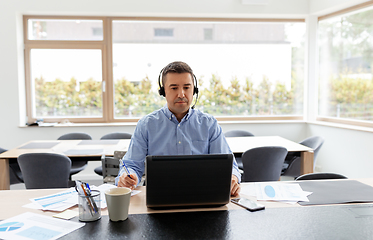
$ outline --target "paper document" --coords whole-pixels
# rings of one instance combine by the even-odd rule
[[[65,201],[73,196],[77,196],[77,192],[76,192],[75,188],[70,188],[66,191],[65,191],[55,194],[49,195],[42,197],[30,199],[33,204],[34,208],[45,210],[56,211],[63,211],[73,206],[78,203],[66,203]]]
[[[86,223],[68,221],[55,218],[38,214],[27,212],[5,220],[0,221],[0,239],[25,240],[35,239],[42,240],[48,240],[57,239],[71,232],[84,226]]]
[[[284,201],[294,202],[303,201],[309,201],[307,196],[311,193],[307,192],[304,192],[300,186],[301,185],[294,183],[290,184],[286,183],[260,182],[259,183],[255,183],[256,190],[257,200],[261,200]]]
[[[78,204],[78,194],[74,188],[69,188],[68,190],[57,193],[37,198],[30,199],[31,203],[22,206],[33,209],[37,209],[61,212],[65,210]],[[104,191],[111,188],[116,188],[117,186],[110,184],[103,184],[97,187],[93,185],[91,187],[92,190],[96,190],[100,191],[101,207],[102,209],[107,207]],[[135,195],[141,192],[137,190],[132,190],[131,196]]]

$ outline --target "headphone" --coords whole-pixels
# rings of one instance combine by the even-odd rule
[[[164,96],[165,98],[165,91],[164,86],[161,86],[161,76],[163,75],[164,67],[160,72],[158,79],[159,88],[158,92],[160,96]],[[198,93],[199,91],[197,86],[198,82],[197,84],[197,79],[195,75],[194,74],[190,74],[192,75],[195,82],[194,88],[193,91],[193,95],[196,94],[197,94],[195,102],[193,106],[192,107],[193,110],[197,102],[198,98]]]

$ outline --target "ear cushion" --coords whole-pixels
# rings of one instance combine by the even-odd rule
[[[160,95],[165,97],[165,92],[164,87],[162,87],[158,90],[159,94]]]
[[[194,87],[194,90],[193,95],[196,94],[198,94],[199,91],[197,87]]]

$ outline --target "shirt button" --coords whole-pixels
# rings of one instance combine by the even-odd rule
[[[179,141],[179,144],[181,144],[181,141]]]
[[[178,124],[178,127],[180,127],[180,124]]]

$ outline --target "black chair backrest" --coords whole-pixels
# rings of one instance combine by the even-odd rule
[[[72,133],[68,133],[61,136],[56,140],[92,140],[92,138],[89,134],[81,132],[74,132]]]
[[[57,188],[66,188],[68,187],[70,172],[71,165],[71,161],[67,156],[53,153],[27,153],[19,156],[18,158],[18,162],[21,169],[25,185],[27,189]]]
[[[100,138],[100,140],[111,139],[131,139],[132,135],[133,134],[122,132],[113,132],[115,133],[110,133],[105,135]]]
[[[225,133],[224,134],[225,137],[242,137],[249,136],[253,136],[255,135],[247,131],[243,130],[232,130],[230,131],[229,131]]]
[[[341,174],[335,173],[308,173],[310,174],[305,174],[300,176],[295,179],[296,181],[303,180],[315,180],[332,179],[347,179],[347,177]]]
[[[286,148],[277,146],[269,146],[267,147],[261,147],[255,148],[245,151],[242,155],[242,159],[244,171],[243,182],[249,182],[272,181],[276,181],[280,179],[281,172],[285,157],[288,152]]]
[[[312,148],[314,151],[314,164],[320,149],[324,142],[324,139],[322,137],[318,136],[313,136],[308,138],[307,138],[299,143],[301,144],[308,147]]]
[[[0,149],[0,153],[6,152],[8,150],[1,148]]]

